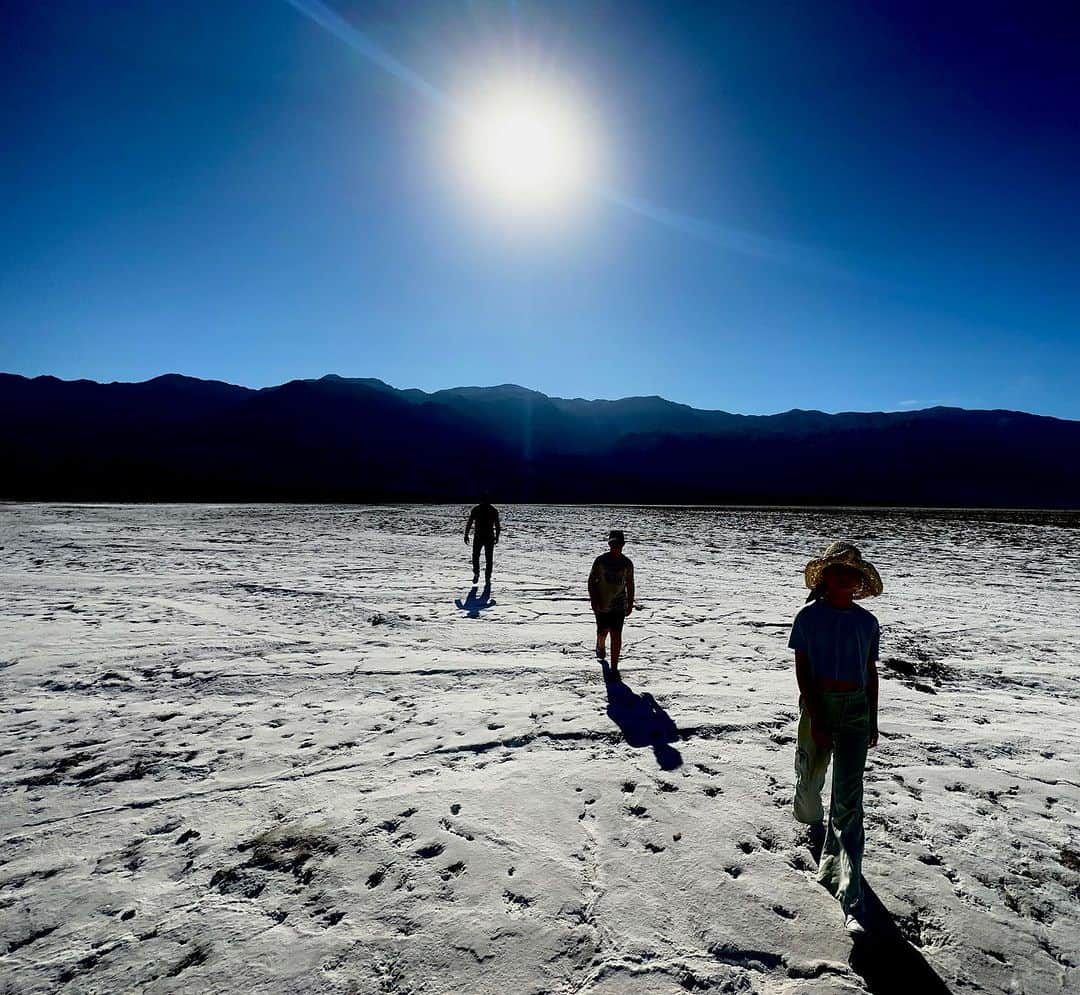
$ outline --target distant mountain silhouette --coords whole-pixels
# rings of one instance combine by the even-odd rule
[[[0,498],[75,500],[299,500],[309,501],[470,500],[485,486],[496,500],[635,503],[727,502],[1080,508],[1080,423],[1015,412],[934,408],[913,412],[829,414],[797,410],[765,417],[699,410],[652,396],[605,401],[554,398],[513,385],[437,391],[397,390],[377,380],[329,376],[257,390],[171,374],[142,383],[99,383],[0,374]]]

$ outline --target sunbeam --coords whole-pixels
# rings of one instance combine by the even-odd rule
[[[418,74],[387,53],[320,0],[284,0],[290,5],[353,49],[375,65],[407,86],[418,95],[452,114],[461,115],[461,109],[441,91],[429,83]]]
[[[463,157],[477,180],[487,183],[494,198],[516,214],[541,213],[573,186],[586,186],[603,201],[667,229],[733,253],[826,276],[843,277],[846,271],[823,253],[812,248],[751,233],[678,212],[608,186],[600,185],[592,175],[598,142],[586,140],[579,123],[550,97],[516,99],[511,88],[468,106],[457,101],[384,50],[320,0],[284,0],[288,4],[425,100],[464,122]]]

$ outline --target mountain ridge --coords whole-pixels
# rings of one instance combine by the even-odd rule
[[[10,471],[0,483],[0,497],[107,500],[465,500],[488,488],[502,500],[658,502],[884,504],[1080,508],[1079,422],[1005,409],[974,410],[942,406],[895,412],[824,412],[799,408],[764,416],[695,408],[654,395],[609,399],[556,398],[513,384],[439,390],[399,389],[374,378],[347,378],[331,374],[256,389],[172,373],[131,384],[0,374],[0,458]]]
[[[251,393],[274,390],[290,384],[336,382],[374,386],[392,393],[433,398],[443,394],[466,392],[489,392],[509,389],[555,402],[607,405],[633,401],[658,401],[667,406],[708,414],[721,414],[733,417],[762,419],[793,415],[817,415],[832,418],[848,415],[914,415],[932,412],[964,412],[974,414],[1009,414],[1080,425],[1080,419],[1071,419],[1008,408],[968,408],[951,405],[933,405],[923,408],[855,410],[851,409],[829,412],[815,408],[793,408],[766,414],[754,414],[709,408],[699,408],[655,394],[607,398],[566,397],[546,394],[533,388],[510,382],[494,385],[462,385],[430,391],[415,387],[405,388],[396,387],[378,378],[368,377],[348,377],[332,373],[310,378],[300,378],[262,387],[250,387],[212,378],[202,378],[180,373],[165,373],[140,381],[98,381],[88,378],[64,379],[51,374],[31,376],[0,371],[0,382],[11,380],[33,383],[42,381],[60,384],[88,384],[101,387],[116,386],[136,387],[159,383],[190,383],[220,386]]]

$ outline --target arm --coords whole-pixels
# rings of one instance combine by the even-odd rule
[[[629,616],[633,610],[635,598],[635,587],[633,566],[631,564],[627,573],[626,589],[627,591],[627,606],[626,615]]]
[[[873,636],[868,654],[866,680],[866,691],[868,704],[869,724],[868,747],[875,747],[878,742],[878,674],[876,664],[879,657],[880,626],[875,619],[875,624]]]
[[[819,692],[813,680],[808,654],[801,650],[795,650],[795,665],[797,682],[804,705],[810,714],[812,723],[816,717],[820,703]]]
[[[597,609],[597,603],[596,599],[597,593],[596,589],[600,578],[599,559],[595,560],[588,578],[588,592],[591,605],[595,612]]]
[[[831,743],[828,736],[820,731],[820,693],[814,680],[808,653],[803,650],[795,650],[796,676],[797,681],[804,705],[810,718],[811,734],[818,747],[822,749],[827,749]]]
[[[866,687],[869,715],[869,732],[868,745],[875,748],[878,743],[878,694],[879,686],[876,659],[872,658],[867,662],[867,683]]]
[[[497,510],[495,510],[494,535],[494,543],[498,543],[501,531],[501,522],[499,514]]]
[[[475,509],[473,509],[468,518],[464,534],[464,541],[466,545],[468,544],[470,531],[473,525],[475,514]]]

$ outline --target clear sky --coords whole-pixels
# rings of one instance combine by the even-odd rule
[[[758,414],[790,409],[879,410],[942,404],[1013,408],[1080,419],[1080,5],[1057,3],[646,3],[639,0],[381,0],[295,0],[9,0],[0,7],[0,371],[130,381],[171,371],[256,386],[333,372],[426,389],[514,382],[560,396],[611,397],[653,393],[697,406]],[[598,154],[590,184],[549,216],[524,218],[485,198],[461,167],[461,117],[513,77],[561,93]]]

